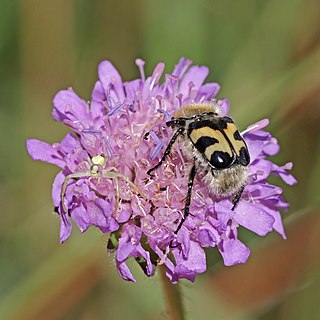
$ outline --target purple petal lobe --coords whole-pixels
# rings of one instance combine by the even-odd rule
[[[53,100],[54,107],[52,113],[53,118],[57,121],[66,121],[64,120],[76,121],[88,119],[89,115],[88,111],[88,105],[86,101],[78,97],[72,89],[62,90],[57,93]]]
[[[181,82],[180,88],[180,92],[184,95],[182,96],[187,96],[189,93],[190,88],[189,84],[192,82],[194,85],[192,89],[198,91],[208,74],[208,68],[206,67],[192,66],[194,67],[191,67],[183,78]]]
[[[175,272],[182,278],[187,278],[192,281],[193,281],[195,275],[204,272],[206,269],[206,259],[204,251],[198,243],[194,241],[190,241],[190,248],[189,253],[187,258],[184,258],[183,255],[178,253],[177,250],[173,250],[174,256],[176,261],[176,265]]]
[[[212,100],[217,94],[220,89],[220,86],[216,83],[209,83],[202,85],[199,90],[195,99],[196,102],[205,102],[209,100]]]
[[[81,144],[79,140],[72,134],[67,134],[62,140],[60,143],[59,150],[66,154],[68,154],[74,152],[75,149],[80,148],[81,148]]]
[[[89,218],[86,210],[83,206],[82,203],[80,206],[76,207],[72,210],[71,215],[72,219],[75,221],[79,228],[81,232],[85,232],[88,228],[90,224]]]
[[[100,101],[104,101],[106,98],[104,90],[102,86],[101,81],[96,81],[96,82],[93,89],[92,94],[92,99],[95,100]]]
[[[283,238],[284,239],[286,239],[286,235],[284,229],[284,228],[281,217],[280,212],[276,210],[271,209],[266,206],[265,205],[265,210],[271,215],[272,215],[275,220],[273,227]]]
[[[240,201],[235,209],[234,220],[241,225],[250,230],[256,233],[261,236],[265,235],[273,230],[273,225],[276,220],[261,207],[263,206],[254,205],[245,201]]]
[[[271,138],[269,143],[265,146],[264,145],[263,152],[268,156],[273,156],[277,154],[280,150],[280,147],[276,139],[272,138]]]
[[[60,243],[62,243],[68,239],[71,233],[72,227],[72,225],[67,215],[63,213],[60,214]],[[61,210],[59,211],[61,212]]]
[[[181,77],[188,68],[191,65],[192,61],[187,59],[183,57],[182,57],[176,65],[173,72],[173,75],[175,75],[179,77]]]
[[[269,125],[269,119],[265,118],[247,127],[248,128],[241,133],[244,134],[245,134],[253,132],[257,130],[260,130]]]
[[[98,227],[103,232],[112,232],[118,229],[118,225],[114,218],[113,219],[112,214],[113,210],[109,202],[99,198],[94,202],[88,202],[87,205],[87,213],[91,224],[92,224]]]
[[[138,79],[137,79],[124,83],[126,93],[127,97],[128,98],[133,100],[135,98],[138,91],[141,90],[142,82],[142,80]]]
[[[118,262],[117,260],[117,270],[119,274],[123,279],[127,281],[136,282],[136,281],[129,269],[125,262]]]
[[[160,79],[163,72],[165,68],[165,64],[163,63],[158,63],[154,70],[152,75],[153,83],[156,84],[157,84]]]
[[[251,163],[258,158],[261,154],[264,147],[264,143],[258,140],[250,140],[245,137],[245,141],[246,141],[250,156],[250,159]]]
[[[146,272],[148,276],[152,276],[154,274],[155,270],[154,266],[152,265],[150,257],[150,253],[148,251],[144,250],[141,244],[139,243],[136,249],[136,255],[142,257],[147,261]]]
[[[224,240],[222,246],[220,246],[219,250],[223,258],[225,266],[231,266],[237,264],[242,264],[246,262],[250,254],[250,249],[245,246],[242,242],[237,239],[226,239],[228,240]]]
[[[66,176],[65,175],[63,172],[64,171],[60,171],[56,176],[52,186],[52,198],[54,206],[58,208],[61,203],[61,194],[62,186]]]
[[[119,240],[119,244],[116,257],[118,261],[123,261],[127,259],[136,248],[139,243],[142,233],[141,229],[138,229],[140,228],[134,226],[130,226],[128,229],[122,236]]]
[[[297,183],[297,181],[294,177],[294,176],[286,172],[279,172],[279,176],[281,177],[283,181],[289,185],[293,185]]]
[[[27,150],[33,160],[37,160],[45,162],[59,166],[60,168],[64,168],[65,166],[65,162],[62,157],[57,148],[55,148],[51,145],[36,139],[28,139],[27,138],[26,143]]]
[[[184,227],[182,227],[179,232],[178,235],[178,240],[182,245],[182,253],[185,258],[189,255],[190,247],[190,235],[188,229]]]
[[[216,238],[214,234],[207,229],[203,229],[199,231],[198,235],[198,239],[201,244],[205,246],[211,246],[211,247],[215,246],[216,240]]]
[[[224,98],[219,100],[218,99],[218,104],[220,108],[220,115],[223,116],[227,116],[230,108],[230,103],[228,99]]]
[[[128,221],[131,215],[130,212],[129,212],[126,210],[121,210],[119,213],[118,218],[117,216],[117,221],[120,223],[124,223]]]
[[[273,168],[272,172],[277,175],[280,176],[283,181],[289,185],[293,185],[297,183],[297,180],[290,174],[285,170],[291,170],[293,165],[292,162],[290,162],[281,167],[277,167],[279,166],[273,164]]]
[[[101,83],[106,95],[108,95],[110,90],[110,85],[112,86],[115,91],[117,96],[116,96],[118,101],[122,101],[125,99],[125,95],[123,87],[123,85],[121,77],[119,73],[110,61],[104,61],[99,64],[98,69],[98,73]]]

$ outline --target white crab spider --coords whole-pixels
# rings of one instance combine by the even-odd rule
[[[100,155],[98,155],[91,158],[92,165],[87,171],[72,173],[66,176],[62,185],[61,192],[61,198],[63,211],[67,213],[67,208],[64,202],[67,185],[70,179],[78,179],[87,177],[92,178],[90,177],[95,177],[111,179],[114,181],[116,192],[116,210],[117,212],[120,200],[120,196],[119,185],[118,179],[122,179],[124,181],[137,193],[141,195],[145,199],[146,199],[144,195],[136,185],[131,181],[123,174],[117,171],[116,167],[109,167],[100,171],[99,166],[104,167],[106,160],[106,158]]]

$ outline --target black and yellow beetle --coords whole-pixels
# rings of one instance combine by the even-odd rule
[[[233,196],[232,201],[233,205],[232,209],[233,211],[241,197],[241,196],[248,179],[248,166],[250,162],[250,158],[247,146],[236,126],[231,118],[219,115],[219,106],[215,103],[210,104],[193,104],[184,106],[175,113],[171,120],[166,123],[169,126],[176,130],[171,139],[161,159],[157,165],[147,171],[149,175],[160,166],[169,154],[173,145],[179,136],[184,139],[184,145],[183,152],[188,159],[193,162],[189,175],[187,196],[184,210],[184,214],[175,232],[177,234],[189,213],[193,183],[196,172],[201,172],[203,176],[203,181],[214,195],[222,197]]]

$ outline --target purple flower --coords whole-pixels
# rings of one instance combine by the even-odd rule
[[[278,142],[264,129],[269,120],[263,120],[249,127],[242,133],[250,151],[249,180],[238,204],[233,211],[230,197],[222,198],[211,193],[196,174],[192,195],[190,213],[176,236],[175,232],[184,210],[190,163],[182,154],[177,141],[171,155],[156,172],[154,178],[146,174],[160,159],[173,133],[165,124],[180,107],[194,103],[209,103],[218,106],[222,115],[228,115],[229,103],[226,99],[216,101],[215,97],[219,90],[219,84],[204,82],[208,74],[208,67],[191,66],[191,61],[182,57],[171,74],[165,74],[163,83],[159,83],[164,71],[164,63],[158,63],[150,77],[145,77],[144,63],[140,58],[136,61],[142,78],[123,83],[118,72],[109,61],[103,61],[98,68],[99,79],[94,86],[90,103],[78,97],[72,89],[62,90],[54,98],[53,118],[69,126],[74,133],[65,136],[60,143],[51,145],[35,139],[27,139],[27,149],[33,159],[54,164],[61,168],[53,183],[52,194],[53,203],[60,217],[60,241],[64,242],[71,235],[72,219],[83,233],[91,226],[97,227],[104,233],[110,233],[107,250],[115,250],[117,270],[124,280],[135,281],[126,263],[131,256],[137,261],[147,276],[152,276],[158,264],[166,264],[168,276],[174,284],[182,277],[194,282],[196,275],[206,270],[205,248],[216,246],[227,266],[246,262],[251,251],[238,238],[238,227],[244,227],[261,236],[275,230],[285,239],[285,234],[279,210],[286,210],[288,205],[282,196],[282,189],[268,182],[269,175],[277,175],[289,186],[297,182],[288,172],[293,164],[278,166],[267,159],[279,152]],[[170,245],[174,239],[176,244],[173,249]]]

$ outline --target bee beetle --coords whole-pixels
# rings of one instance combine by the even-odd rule
[[[187,196],[184,210],[184,214],[175,232],[176,235],[189,214],[192,189],[196,172],[201,172],[203,175],[203,180],[213,194],[222,197],[233,196],[231,200],[233,204],[232,210],[234,210],[241,197],[244,188],[248,179],[248,166],[250,162],[250,158],[247,146],[239,131],[230,117],[221,116],[218,104],[213,102],[212,104],[193,104],[184,106],[175,113],[171,120],[166,123],[166,125],[176,130],[167,146],[165,151],[161,159],[157,165],[147,171],[149,175],[160,166],[169,154],[173,145],[179,136],[184,139],[183,154],[193,163],[189,175]]]

